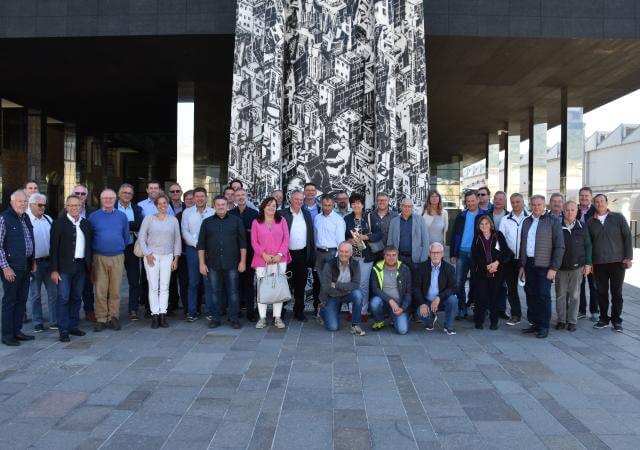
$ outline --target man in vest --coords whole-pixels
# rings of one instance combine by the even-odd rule
[[[33,229],[30,220],[26,214],[27,204],[27,197],[25,191],[19,190],[11,194],[10,207],[0,214],[0,267],[2,271],[2,280],[4,293],[2,301],[2,323],[1,327],[2,343],[9,346],[18,346],[21,341],[33,340],[34,336],[26,335],[21,332],[29,287],[30,273],[35,270]]]

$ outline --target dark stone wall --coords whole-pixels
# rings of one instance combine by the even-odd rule
[[[234,30],[236,0],[0,0],[0,37],[130,36],[192,34],[233,34]],[[425,0],[426,31],[428,35],[527,37],[622,38],[636,39],[640,37],[640,0]]]

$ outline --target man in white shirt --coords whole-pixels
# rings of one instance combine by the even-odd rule
[[[498,231],[502,232],[509,247],[515,255],[514,259],[507,263],[503,268],[505,272],[505,281],[507,285],[508,300],[511,309],[510,314],[510,318],[505,324],[512,326],[520,323],[522,314],[518,290],[518,259],[520,247],[522,222],[529,215],[524,208],[524,200],[522,194],[515,193],[510,196],[510,200],[512,211],[501,219]]]
[[[205,305],[211,305],[213,300],[212,298],[211,285],[200,273],[198,255],[196,247],[198,240],[201,225],[203,220],[213,215],[215,212],[211,207],[207,206],[207,193],[206,189],[202,187],[194,188],[194,197],[195,205],[184,210],[182,214],[181,225],[181,231],[183,239],[185,243],[185,254],[187,262],[189,277],[189,285],[187,321],[190,322],[197,320],[198,310],[197,300],[199,283],[204,283],[205,300]],[[211,317],[211,312],[207,310],[207,315]]]
[[[290,196],[290,207],[283,210],[282,214],[288,225],[289,229],[289,248],[291,257],[291,261],[288,266],[287,271],[291,273],[294,300],[294,317],[298,320],[303,322],[307,320],[304,314],[304,306],[305,292],[308,275],[308,269],[312,267],[315,253],[315,248],[313,224],[310,213],[302,207],[304,200],[304,194],[300,191],[295,191]]]
[[[34,255],[36,266],[36,271],[31,273],[28,302],[31,306],[34,325],[34,332],[39,333],[47,329],[44,325],[41,291],[44,283],[47,294],[49,321],[49,328],[57,330],[56,307],[57,289],[51,278],[49,259],[50,237],[52,218],[45,214],[47,200],[45,195],[35,192],[29,197],[27,213],[32,223],[34,236]]]
[[[316,250],[314,280],[313,286],[314,308],[317,314],[317,307],[320,302],[319,296],[321,287],[320,282],[319,275],[325,264],[335,258],[338,246],[346,238],[346,224],[343,218],[338,215],[334,210],[334,202],[333,197],[329,194],[324,194],[321,198],[321,206],[322,212],[314,217],[314,237]]]

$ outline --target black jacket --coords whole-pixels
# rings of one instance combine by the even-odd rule
[[[308,267],[314,267],[315,250],[315,246],[314,231],[313,222],[311,218],[311,213],[303,207],[301,209],[305,222],[307,230],[306,249],[307,259],[307,263]],[[293,218],[290,207],[288,207],[281,210],[281,213],[287,223],[290,232],[292,226]]]
[[[397,286],[400,298],[394,299],[398,306],[406,310],[410,306],[413,289],[412,287],[411,272],[408,266],[399,261],[397,262]],[[370,297],[380,297],[386,304],[393,298],[383,291],[384,283],[384,259],[373,265],[370,277]]]
[[[362,254],[365,262],[371,262],[376,260],[376,255],[371,250],[369,242],[381,242],[383,235],[379,228],[378,223],[371,218],[371,213],[364,213],[361,222],[361,229],[360,233],[363,235],[367,235],[369,239]],[[351,232],[355,227],[355,220],[353,212],[346,215],[344,218],[346,225],[345,240],[349,240],[353,238]]]
[[[502,275],[504,265],[513,260],[514,254],[508,246],[503,234],[499,230],[495,232],[496,239],[492,241],[494,244],[491,249],[492,259],[494,261],[499,261],[497,276]],[[486,266],[488,265],[486,258],[481,236],[478,232],[474,237],[471,253],[472,265],[472,274],[479,276],[486,276],[487,272]]]
[[[337,257],[335,257],[324,265],[324,267],[320,274],[321,289],[320,298],[323,303],[326,302],[328,297],[341,297],[349,294],[356,289],[359,289],[361,276],[358,262],[351,258],[349,261],[349,265],[351,277],[351,281],[347,283],[336,282],[340,273],[339,268],[339,261]],[[336,283],[335,288],[331,287],[331,283]]]
[[[56,271],[62,273],[68,273],[73,270],[73,266],[75,254],[76,232],[76,228],[66,215],[53,222],[51,229],[50,252],[50,263],[51,271]],[[93,228],[87,219],[81,218],[80,226],[85,238],[85,256],[84,261],[87,271],[90,271],[92,256],[91,245],[93,238]]]
[[[631,234],[629,225],[625,217],[619,213],[609,211],[603,225],[595,216],[590,218],[587,223],[587,227],[589,231],[592,242],[593,265],[601,264],[621,262],[626,259],[633,260],[633,248]]]
[[[592,246],[590,236],[586,225],[584,225],[577,219],[571,231],[563,220],[562,227],[565,245],[565,252],[560,270],[572,270],[583,266],[592,264]]]
[[[135,233],[133,242],[135,243],[135,240],[137,240],[137,233],[139,232],[141,224],[144,218],[142,208],[132,201],[130,205],[133,211],[134,217],[134,221],[129,221],[129,231]],[[118,203],[117,201],[115,209],[118,209]],[[88,219],[88,214],[87,217]]]
[[[416,275],[414,283],[414,297],[418,304],[428,304],[426,299],[430,286],[431,282],[432,264],[430,258],[426,261],[419,264],[414,272]],[[443,302],[452,295],[456,293],[456,275],[454,266],[442,259],[440,270],[438,276],[438,296]]]

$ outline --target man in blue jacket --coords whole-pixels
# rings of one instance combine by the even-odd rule
[[[465,199],[466,209],[458,214],[455,220],[454,225],[450,248],[450,260],[456,269],[456,283],[457,287],[459,304],[459,318],[464,318],[467,313],[467,305],[473,302],[473,278],[470,279],[469,286],[469,301],[467,302],[466,288],[465,287],[468,274],[471,268],[471,258],[470,254],[475,230],[475,224],[479,217],[488,212],[479,208],[478,195],[476,191],[470,190],[465,193]]]
[[[94,331],[99,332],[104,330],[108,325],[114,330],[120,330],[119,318],[120,302],[120,291],[124,266],[124,253],[130,237],[129,230],[129,222],[125,213],[115,209],[116,193],[110,189],[104,189],[100,195],[101,209],[92,213],[89,219],[94,231],[92,242],[93,258],[93,271],[96,291],[95,296],[95,306],[97,322]]]

